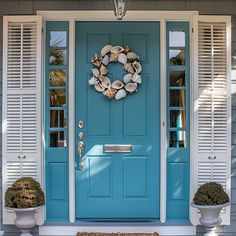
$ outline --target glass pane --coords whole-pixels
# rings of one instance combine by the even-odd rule
[[[65,65],[66,63],[66,50],[55,49],[51,49],[53,50],[50,50],[50,65]]]
[[[185,148],[186,146],[186,132],[184,131],[170,131],[169,136],[169,147],[173,148],[177,148],[177,147],[181,148]]]
[[[178,89],[180,90],[175,89],[171,89],[170,92],[170,102],[169,106],[172,107],[185,107],[186,105],[186,91],[183,89]]]
[[[185,50],[175,50],[171,49],[170,51],[169,49],[169,54],[170,64],[173,65],[185,65]]]
[[[175,128],[185,128],[186,126],[186,110],[171,110],[170,113],[170,127]]]
[[[181,31],[169,31],[169,46],[172,47],[185,47],[185,32]]]
[[[56,86],[66,86],[66,70],[62,70],[52,69],[52,71],[51,69],[49,73],[50,85],[51,87]]]
[[[51,89],[50,92],[50,106],[53,107],[63,107],[66,103],[66,90],[64,89]]]
[[[66,118],[64,110],[50,110],[50,127],[52,128],[57,127],[62,128],[66,127]]]
[[[67,146],[66,141],[65,132],[63,131],[50,131],[50,147],[65,147]]]
[[[185,87],[185,71],[181,70],[172,70],[170,73],[170,86],[173,87]]]
[[[67,32],[65,31],[51,31],[50,34],[50,47],[66,47],[67,45]]]
[[[176,146],[177,148],[177,132],[175,131],[170,131],[169,136],[169,147],[175,148]]]

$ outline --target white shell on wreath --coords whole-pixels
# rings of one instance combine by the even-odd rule
[[[124,87],[124,85],[121,81],[117,80],[112,83],[112,88],[116,89],[120,89]]]
[[[132,76],[131,80],[136,83],[141,84],[142,82],[141,76],[136,73]]]
[[[110,50],[111,53],[116,54],[120,53],[124,51],[124,48],[120,46],[114,46],[116,47],[112,47]]]
[[[93,76],[97,77],[95,78],[99,77],[99,70],[96,68],[92,68],[92,72]]]
[[[104,88],[109,88],[111,86],[111,82],[109,78],[105,76],[101,76],[103,75],[99,76],[99,80]]]
[[[105,66],[109,64],[109,56],[107,55],[105,55],[102,60],[103,65],[105,65]]]
[[[123,89],[120,90],[116,93],[115,98],[117,100],[119,100],[123,98],[127,95],[127,92]]]
[[[142,79],[140,74],[142,71],[142,66],[139,60],[139,56],[134,52],[127,46],[124,47],[120,46],[113,46],[108,44],[104,46],[101,50],[101,55],[94,54],[96,55],[90,60],[94,67],[91,69],[92,75],[88,82],[89,84],[94,86],[95,90],[101,93],[109,99],[114,99],[119,100],[127,96],[127,94],[131,94],[136,91],[137,92],[138,85],[142,83]],[[108,76],[108,70],[107,66],[112,62],[116,63],[118,62],[122,64],[124,69],[126,73],[123,77],[122,81],[118,80],[111,82]]]
[[[138,74],[142,71],[142,67],[140,63],[136,61],[135,60],[132,64],[134,69],[136,70],[134,71]]]
[[[139,57],[136,53],[132,52],[128,52],[130,53],[127,53],[127,59],[132,62],[135,61],[139,61]]]
[[[128,92],[133,93],[137,88],[137,83],[129,83],[125,85],[125,90]]]
[[[103,84],[97,83],[99,84],[94,84],[94,88],[99,92],[101,92],[105,91],[105,88],[101,85]]]
[[[135,72],[133,67],[131,63],[127,63],[124,65],[124,69],[128,72],[132,74],[136,73]]]
[[[101,55],[102,57],[109,53],[111,48],[114,46],[111,45],[106,45],[102,48],[101,53]]]
[[[129,74],[124,75],[123,80],[125,84],[129,83],[129,81],[130,83],[133,76],[130,72]]]
[[[116,95],[117,91],[117,90],[114,89],[110,87],[111,88],[109,88],[102,93],[109,99],[111,99]]]
[[[93,76],[89,81],[89,85],[93,85],[98,83],[97,79]]]
[[[127,63],[127,57],[124,53],[120,53],[118,57],[118,61],[124,65]]]

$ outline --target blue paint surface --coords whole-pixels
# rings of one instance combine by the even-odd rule
[[[190,120],[189,104],[190,96],[190,75],[189,38],[189,22],[167,22],[167,58],[167,117],[168,123],[167,132],[168,136],[167,161],[167,219],[189,219],[189,175],[190,149],[189,145],[190,139],[190,130],[189,126]],[[170,47],[169,44],[169,31],[176,31],[185,32],[185,45]],[[169,56],[171,48],[173,50],[185,50],[185,65],[173,65],[170,63]],[[179,85],[170,82],[170,75],[171,71],[185,71],[185,84]],[[172,111],[186,111],[185,125],[181,124],[180,115],[176,117],[176,125],[171,125],[170,115]],[[185,104],[176,105],[178,100],[177,98],[171,101],[171,91],[186,91]],[[184,148],[181,143],[169,144],[170,138],[170,132],[176,132],[176,138],[177,140],[181,138],[181,132],[185,132],[186,136],[186,144]],[[180,40],[176,38],[176,42],[180,42]]]
[[[47,220],[68,220],[69,213],[68,190],[68,148],[64,146],[64,142],[61,142],[60,147],[50,147],[50,131],[61,131],[65,132],[66,136],[66,140],[68,141],[67,134],[67,125],[63,127],[56,125],[58,127],[50,127],[50,111],[64,111],[66,117],[68,116],[66,106],[63,107],[59,106],[50,106],[50,100],[49,91],[52,89],[56,90],[57,89],[66,91],[66,100],[68,100],[67,91],[67,83],[63,86],[51,86],[50,82],[49,73],[51,69],[62,69],[66,71],[67,79],[68,80],[68,38],[68,29],[69,25],[68,22],[50,22],[50,21],[46,23],[46,41],[45,64],[45,130],[46,150],[45,148],[46,155],[45,159],[46,183],[46,216]],[[50,52],[53,48],[62,50],[66,50],[66,61],[65,65],[50,65]],[[57,44],[58,47],[50,47],[50,32],[59,32],[55,34],[56,38],[60,39],[65,43]],[[53,36],[51,40],[55,42],[55,38]],[[60,35],[60,31],[64,33]]]
[[[89,218],[96,219],[146,219],[159,218],[160,214],[160,164],[160,82],[160,27],[158,22],[76,22],[76,124],[80,120],[84,120],[84,126],[81,130],[76,126],[76,138],[79,132],[84,132],[85,136],[84,141],[86,147],[83,159],[85,166],[83,170],[76,169],[76,218],[84,219]],[[100,54],[101,48],[107,44],[128,46],[140,56],[143,69],[141,74],[144,82],[139,87],[138,92],[128,96],[121,101],[109,100],[102,94],[97,92],[88,82],[91,76],[91,65],[90,60],[96,53]],[[131,153],[103,153],[103,144],[131,144],[133,148]],[[125,72],[121,63],[115,62],[108,65],[108,76],[112,81],[123,78]],[[78,167],[79,156],[76,151],[76,163]]]

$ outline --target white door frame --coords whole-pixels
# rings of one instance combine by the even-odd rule
[[[68,142],[69,154],[69,220],[71,223],[75,223],[75,144],[74,146],[75,138],[75,87],[75,21],[117,21],[113,11],[38,11],[36,14],[42,16],[45,28],[45,21],[69,21],[69,59],[70,63],[69,70],[69,85],[68,87],[70,96],[68,101],[70,105],[69,108],[68,126],[69,138]],[[161,83],[161,96],[165,105],[166,101],[166,21],[189,21],[190,51],[190,73],[191,77],[190,88],[190,157],[193,156],[194,147],[193,146],[193,125],[194,103],[193,94],[194,90],[193,81],[197,72],[197,58],[194,52],[197,52],[197,38],[198,16],[198,11],[128,11],[123,21],[160,21],[160,58],[162,58],[160,67]],[[161,147],[160,170],[160,219],[161,223],[166,223],[166,202],[167,192],[166,188],[167,180],[166,176],[167,160],[166,150],[167,146],[166,123],[166,106],[161,106],[161,120],[160,124],[161,136]],[[192,159],[190,158],[190,202],[193,195],[191,185],[193,181],[193,174],[194,164]]]

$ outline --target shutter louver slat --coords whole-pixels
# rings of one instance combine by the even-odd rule
[[[230,54],[228,37],[230,20],[226,19],[219,23],[219,18],[210,17],[217,20],[208,22],[202,21],[198,21],[198,78],[195,93],[196,105],[194,121],[195,125],[194,131],[195,133],[194,140],[196,144],[194,158],[194,190],[192,196],[200,185],[211,181],[220,183],[230,196],[230,167],[231,163],[230,156],[231,145],[230,143],[231,139],[230,120],[230,97],[229,56]],[[221,211],[222,220],[222,224],[230,224],[230,206]],[[191,208],[191,222],[195,225],[199,224],[200,213],[196,210]],[[203,15],[200,19],[205,19]]]
[[[4,58],[6,58],[4,67],[3,92],[3,116],[5,133],[3,131],[3,197],[6,190],[16,180],[24,176],[29,176],[41,182],[41,130],[41,74],[41,17],[37,16],[24,16],[18,17],[10,16],[4,18],[4,36],[5,34],[4,43],[6,47],[4,51]],[[3,224],[13,224],[14,220],[14,215],[5,210],[3,203]],[[37,215],[37,224],[43,224],[43,215],[41,210]]]
[[[8,30],[8,83],[7,85],[8,89],[23,88],[36,89],[37,75],[36,71],[37,65],[37,58],[34,56],[37,55],[37,23],[28,24],[26,23],[9,23]]]

